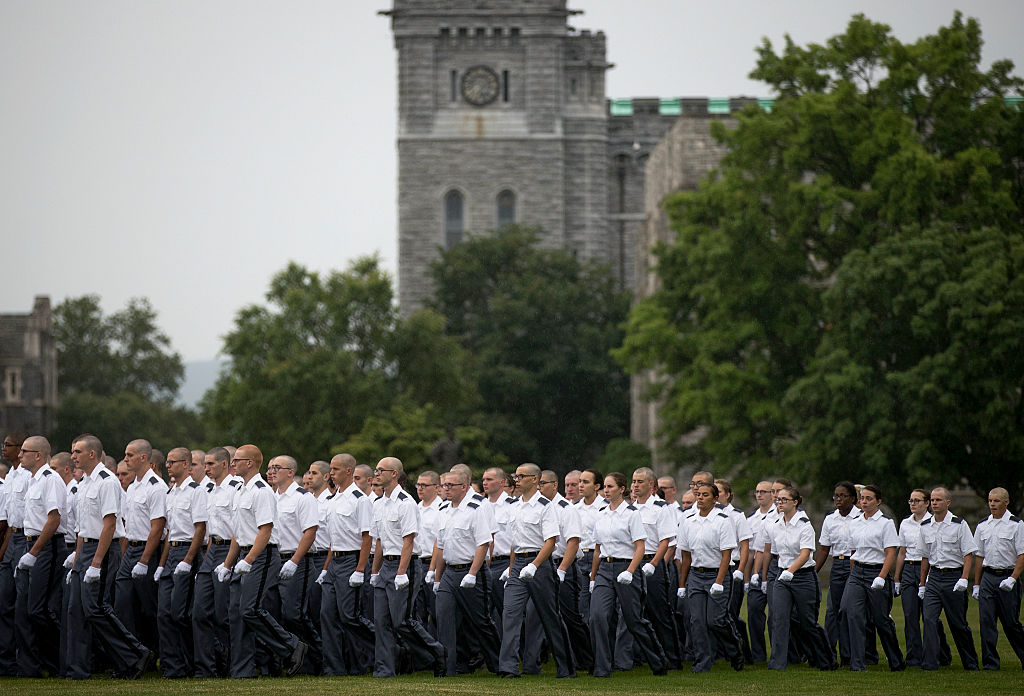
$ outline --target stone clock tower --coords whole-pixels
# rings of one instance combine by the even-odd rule
[[[481,234],[510,222],[540,227],[543,244],[568,248],[582,258],[612,263],[618,245],[609,237],[608,118],[605,96],[605,38],[603,33],[577,32],[566,21],[577,11],[567,9],[566,0],[395,0],[392,9],[382,13],[390,17],[398,56],[398,185],[399,297],[403,314],[420,307],[431,292],[429,265],[438,257],[438,248],[449,248],[471,234]]]

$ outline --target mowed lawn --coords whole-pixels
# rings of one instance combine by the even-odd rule
[[[508,694],[528,692],[531,696],[565,696],[573,694],[608,696],[663,694],[666,690],[692,692],[705,696],[772,693],[789,695],[842,693],[873,694],[898,693],[939,694],[1024,694],[1024,678],[1020,664],[1002,635],[999,644],[1002,661],[1001,671],[964,672],[954,651],[953,665],[930,673],[913,667],[902,673],[890,673],[884,661],[861,674],[847,671],[824,673],[803,665],[791,667],[785,672],[774,672],[761,665],[746,668],[742,673],[736,673],[721,661],[710,674],[696,675],[686,671],[671,671],[667,677],[655,678],[646,667],[614,674],[608,679],[598,679],[582,674],[575,680],[555,680],[550,662],[544,675],[505,681],[485,671],[453,678],[437,679],[425,673],[382,680],[369,677],[347,678],[304,677],[250,680],[163,680],[153,673],[137,683],[100,678],[84,682],[0,678],[0,694],[7,696],[28,696],[38,694],[70,694],[85,696],[210,694],[228,696],[419,696],[426,693],[477,696],[504,696]],[[980,656],[977,603],[971,600],[969,617]],[[902,644],[902,614],[898,599],[892,610]]]

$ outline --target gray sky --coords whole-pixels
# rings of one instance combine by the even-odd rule
[[[375,14],[388,0],[307,0],[299,2],[190,0],[158,1],[0,0],[0,230],[5,266],[15,280],[6,282],[0,295],[0,312],[29,312],[34,294],[49,294],[55,304],[68,297],[98,292],[106,312],[117,311],[132,296],[148,296],[158,313],[158,320],[186,361],[214,358],[238,308],[262,300],[270,277],[291,259],[320,271],[344,267],[351,258],[377,252],[392,273],[396,269],[395,58],[388,19]],[[770,96],[764,87],[747,79],[762,36],[779,48],[787,31],[797,43],[819,42],[841,31],[856,11],[891,25],[898,37],[907,42],[949,23],[957,3],[940,0],[782,1],[570,0],[569,6],[585,12],[570,21],[578,29],[602,30],[608,35],[609,96]],[[971,0],[965,13],[981,19],[987,61],[1009,57],[1024,75],[1024,3],[1017,0]]]

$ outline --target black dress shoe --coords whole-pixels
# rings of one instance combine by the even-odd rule
[[[145,654],[123,674],[124,678],[131,680],[136,680],[142,677],[148,670],[155,659],[154,653],[150,650],[146,649]]]
[[[516,678],[520,678],[519,674],[505,672],[501,672],[500,675],[501,678],[509,679]]]
[[[447,661],[448,651],[446,647],[442,646],[441,653],[434,658],[433,671],[435,677],[443,677],[447,676]]]
[[[300,640],[296,646],[286,665],[286,672],[287,676],[294,676],[300,669],[304,661],[309,646]]]

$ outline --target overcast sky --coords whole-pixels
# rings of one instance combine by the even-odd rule
[[[68,297],[99,293],[106,313],[120,309],[133,296],[148,296],[175,348],[188,361],[215,357],[239,307],[262,300],[270,277],[291,259],[321,272],[342,267],[357,256],[378,253],[389,271],[396,271],[395,57],[388,19],[375,14],[388,0],[247,1],[188,0],[158,1],[0,0],[0,236],[6,277],[0,296],[0,312],[28,312],[35,294],[47,294],[55,304]],[[898,37],[907,42],[949,23],[958,4],[942,0],[798,1],[570,0],[569,7],[585,11],[570,21],[578,29],[604,30],[608,37],[608,96],[770,96],[764,87],[747,79],[762,36],[780,47],[787,31],[797,43],[820,42],[841,31],[856,11],[891,25]],[[982,23],[985,62],[1009,57],[1024,75],[1024,3],[1019,0],[973,0],[959,4]]]

